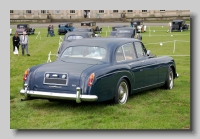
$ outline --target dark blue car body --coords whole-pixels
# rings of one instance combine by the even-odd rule
[[[129,95],[150,89],[163,86],[167,89],[172,89],[174,84],[174,79],[179,76],[176,71],[176,65],[174,59],[168,56],[158,57],[151,55],[149,49],[148,52],[140,40],[132,38],[92,38],[88,39],[81,39],[68,43],[62,53],[58,55],[58,57],[56,61],[39,65],[32,67],[25,72],[23,84],[23,89],[19,92],[26,97],[22,100],[39,99],[75,100],[78,104],[82,101],[90,101],[97,102],[110,100],[117,104],[126,104]]]

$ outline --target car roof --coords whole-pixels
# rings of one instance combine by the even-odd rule
[[[181,22],[185,20],[183,20],[174,20],[171,22]]]
[[[141,20],[134,20],[131,22],[144,22]]]
[[[78,32],[79,31],[83,31],[87,32],[88,30],[89,29],[93,29],[90,27],[86,27],[88,28],[74,28],[74,31]],[[86,29],[87,31],[85,31]]]
[[[83,30],[87,29],[91,29],[91,27],[84,28],[82,27],[77,27],[73,29],[79,29]]]
[[[67,22],[65,23],[60,23],[60,25],[67,24],[73,23],[71,22]]]
[[[76,34],[74,35],[87,34],[92,34],[92,32],[84,32],[72,31],[73,32],[69,32],[66,34],[64,35],[71,35]]]
[[[70,32],[65,34],[65,38],[69,36],[73,36],[72,35],[76,36],[80,35],[84,37],[88,37],[87,36],[92,34],[92,32]]]
[[[82,45],[91,46],[98,46],[106,48],[108,48],[108,49],[113,47],[117,47],[126,43],[128,43],[136,41],[140,41],[140,40],[132,38],[114,38],[110,37],[112,38],[87,38],[74,41],[65,45],[70,46],[84,46]]]
[[[124,27],[120,28],[117,28],[117,30],[134,30],[136,28],[132,27]]]
[[[115,26],[111,26],[114,27],[125,27],[129,25],[117,25]]]
[[[17,24],[17,26],[22,25],[30,25],[28,24]]]

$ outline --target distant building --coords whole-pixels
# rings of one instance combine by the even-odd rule
[[[121,18],[122,15],[121,15],[123,11],[125,12],[126,17],[130,18],[133,17],[133,18],[138,17],[162,17],[180,16],[184,16],[189,17],[190,15],[190,10],[14,10],[10,10],[10,19],[46,19],[50,17],[52,19],[71,19],[69,18],[74,19],[84,18],[84,11],[89,11],[90,13],[90,18]]]

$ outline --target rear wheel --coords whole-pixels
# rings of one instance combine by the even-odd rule
[[[127,102],[129,94],[129,87],[127,81],[125,79],[121,79],[118,84],[117,87],[114,99],[114,103],[117,104],[125,104]]]
[[[174,76],[173,71],[171,67],[169,67],[168,72],[165,83],[165,86],[164,84],[165,89],[171,90],[173,88],[174,84]]]

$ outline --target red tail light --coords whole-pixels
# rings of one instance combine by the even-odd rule
[[[88,85],[89,86],[91,86],[94,80],[95,74],[93,73],[89,76]]]
[[[25,82],[29,73],[29,69],[27,69],[24,73],[23,81],[24,80]]]

